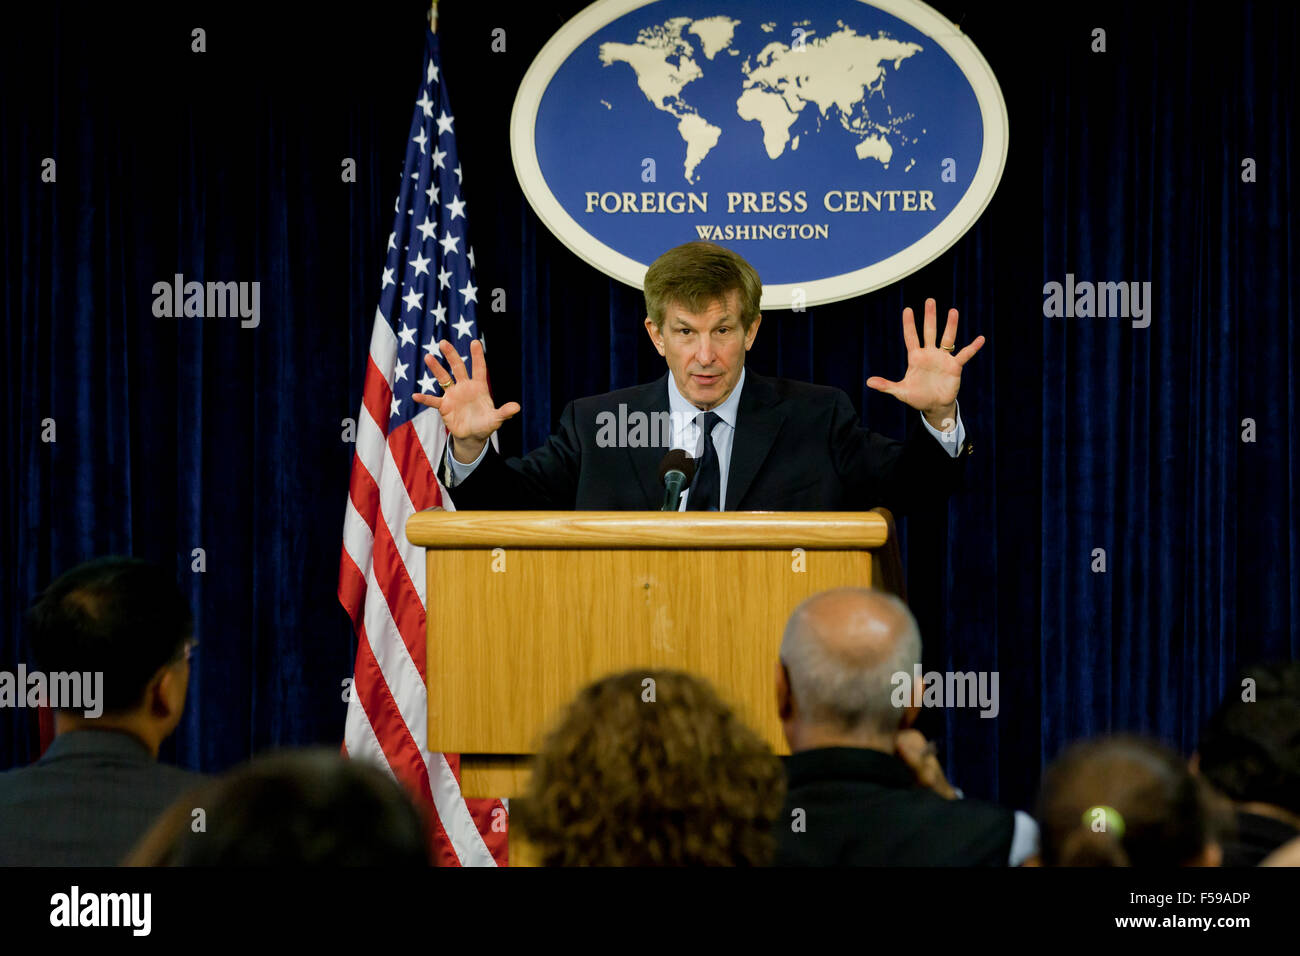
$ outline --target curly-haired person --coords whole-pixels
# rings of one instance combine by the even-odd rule
[[[765,743],[737,717],[704,680],[675,670],[636,670],[606,677],[583,689],[565,711],[536,756],[526,797],[511,803],[512,822],[531,844],[538,863],[550,866],[674,866],[678,865],[757,866],[770,864],[775,850],[774,826],[785,794],[782,766]]]

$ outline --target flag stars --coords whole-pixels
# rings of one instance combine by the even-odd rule
[[[437,66],[430,60],[427,70],[427,82],[431,84],[438,80],[439,72]]]
[[[395,396],[391,401],[390,412],[390,417],[397,417],[400,413],[400,399]]]
[[[458,334],[458,337],[471,337],[473,328],[472,324],[466,317],[462,316],[461,320],[453,324]]]
[[[468,282],[467,283],[466,287],[459,290],[464,298],[466,303],[471,302],[477,302],[477,287]]]
[[[467,259],[469,264],[471,268],[475,268],[475,255],[472,247],[470,247],[467,255]]]
[[[446,207],[450,213],[450,219],[453,220],[458,216],[464,219],[465,202],[458,197],[454,197],[452,201]]]
[[[428,265],[433,260],[423,257],[417,250],[417,257],[408,263],[415,268],[415,275],[418,276],[422,274],[429,275]]]
[[[408,310],[413,309],[419,310],[421,306],[422,293],[416,293],[413,288],[407,295],[403,296],[403,301],[407,303],[406,307]]]
[[[431,335],[431,338],[428,344],[423,347],[426,353],[437,354],[439,350],[438,343],[439,342],[436,333]]]
[[[459,237],[452,236],[448,231],[439,243],[443,247],[444,255],[449,255],[454,252],[458,251],[457,246],[459,241]]]
[[[451,273],[443,267],[438,274],[439,288],[450,288],[450,283]]]
[[[421,153],[424,154],[426,151],[426,145],[428,141],[427,135],[424,129],[421,128],[418,135],[411,140],[419,144]]]
[[[390,268],[384,268],[381,286],[381,291],[391,284],[395,286],[394,269]]]
[[[408,363],[397,362],[395,365],[395,373],[394,382],[405,380],[407,375],[407,371],[409,367]]]
[[[399,335],[399,340],[402,345],[415,345],[415,336],[416,328],[404,324]]]
[[[435,384],[434,380],[426,369],[425,373],[418,381],[422,392],[431,392]]]
[[[428,91],[422,91],[422,96],[417,102],[426,117],[432,117],[432,111],[433,101],[428,98]]]
[[[430,205],[438,201],[439,194],[439,190],[436,185],[432,185],[425,191]]]
[[[434,168],[445,168],[445,163],[444,161],[447,154],[445,150],[441,150],[435,149],[431,155],[431,160]]]
[[[454,117],[448,115],[444,109],[436,120],[437,126],[437,133],[440,135],[445,132],[451,132]]]
[[[446,315],[447,309],[439,302],[436,307],[430,310],[431,314],[435,316],[436,324],[446,324]]]
[[[395,232],[391,232],[389,238],[388,237],[387,249],[392,250],[396,249],[395,236]]]
[[[458,184],[462,179],[462,169],[459,163],[453,170],[458,180]]]
[[[417,227],[422,236],[423,241],[427,241],[435,235],[436,231],[436,227],[427,215],[425,221]]]

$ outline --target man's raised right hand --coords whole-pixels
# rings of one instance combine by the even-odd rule
[[[425,361],[435,381],[446,382],[441,396],[419,393],[412,395],[415,402],[439,410],[453,442],[453,457],[465,464],[473,463],[490,437],[504,421],[521,411],[521,406],[514,401],[496,408],[489,391],[486,363],[482,343],[476,339],[470,344],[470,356],[474,369],[472,377],[451,342],[444,339],[439,344],[439,350],[447,362],[455,381],[448,381],[448,371],[438,364],[431,352],[425,354]]]

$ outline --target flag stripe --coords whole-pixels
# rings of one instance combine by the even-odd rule
[[[398,710],[396,703],[384,680],[363,629],[363,638],[359,645],[354,700],[358,707],[349,711],[349,738],[354,742],[348,753],[356,758],[362,756],[363,748],[355,746],[358,740],[372,739],[377,754],[372,751],[368,754],[373,762],[379,763],[392,775],[424,798],[421,802],[428,806],[433,802],[428,768],[423,759],[420,747],[412,737]],[[432,813],[429,818],[434,862],[439,866],[460,866],[461,862],[438,813]],[[366,735],[355,732],[362,724],[366,729]]]
[[[357,566],[348,548],[346,546],[340,558],[340,578],[338,595],[352,622],[354,631],[359,630],[362,620],[366,588],[364,575]],[[351,506],[349,501],[349,510],[353,510]]]
[[[401,426],[388,436],[388,447],[414,510],[423,510],[440,503],[441,498],[434,473],[413,420]],[[423,414],[422,418],[433,417],[437,412]]]
[[[415,675],[422,687],[425,676],[424,668],[425,614],[417,593],[386,524],[381,522],[376,533],[373,572],[404,648],[415,670]]]
[[[382,367],[377,363],[374,353],[376,349],[372,342],[372,354],[367,364],[363,395],[363,404],[372,419],[379,427],[381,432],[385,431],[389,421],[393,392],[381,369],[385,368],[392,369],[392,363]],[[380,331],[377,327],[375,334],[376,338],[380,338]]]

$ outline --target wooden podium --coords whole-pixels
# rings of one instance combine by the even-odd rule
[[[774,671],[784,625],[791,611],[805,597],[830,587],[870,585],[902,595],[901,566],[890,512],[743,512],[445,511],[434,509],[412,515],[405,530],[411,543],[426,548],[429,617],[427,632],[428,742],[430,751],[461,753],[462,792],[469,797],[513,797],[525,790],[528,758],[565,705],[581,687],[604,675],[634,668],[676,668],[706,677],[778,754],[787,752],[775,711]]]

